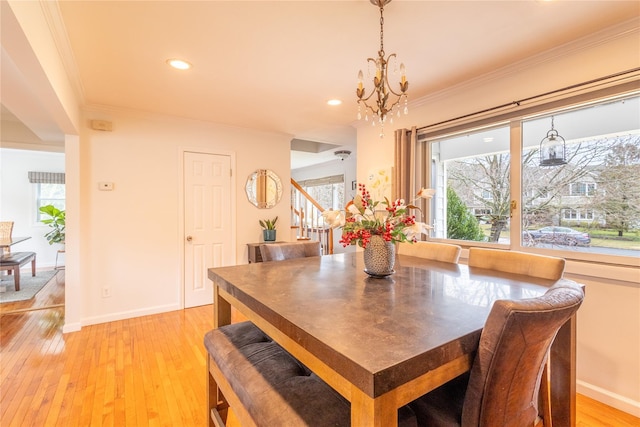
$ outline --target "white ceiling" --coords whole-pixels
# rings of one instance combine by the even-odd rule
[[[65,59],[86,106],[134,109],[289,134],[294,138],[334,144],[339,147],[354,145],[357,108],[355,100],[356,75],[359,69],[367,69],[366,59],[377,54],[379,46],[379,11],[367,0],[343,1],[302,1],[59,1],[59,11],[67,33],[70,50]],[[471,78],[511,64],[640,15],[640,1],[423,1],[395,0],[385,7],[384,46],[387,54],[394,53],[406,64],[411,102]],[[167,66],[164,60],[176,57],[193,63],[191,71],[177,71]],[[332,98],[342,99],[343,105],[331,107],[325,103]]]

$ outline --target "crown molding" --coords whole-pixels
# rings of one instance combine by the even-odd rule
[[[85,101],[85,92],[83,87],[75,58],[60,9],[58,1],[54,1],[40,0],[39,2],[43,12],[43,15],[47,23],[69,81],[82,105]]]
[[[443,89],[409,102],[409,110],[424,106],[452,96],[453,94],[467,91],[471,88],[482,86],[497,81],[526,70],[568,56],[623,38],[633,34],[640,38],[640,18],[634,18],[629,20],[567,43],[514,63],[510,65],[465,81],[447,88]]]

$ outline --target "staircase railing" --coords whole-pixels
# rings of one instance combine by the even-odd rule
[[[297,236],[298,240],[318,240],[321,244],[323,254],[333,254],[333,229],[326,225],[321,214],[325,209],[312,197],[291,177],[291,220],[292,228],[297,228]]]

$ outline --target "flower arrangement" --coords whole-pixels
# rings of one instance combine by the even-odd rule
[[[416,222],[416,217],[410,213],[411,209],[420,209],[412,204],[406,204],[402,198],[391,203],[385,196],[384,201],[374,201],[364,184],[358,184],[358,194],[347,205],[344,212],[339,210],[325,210],[322,214],[323,218],[332,228],[341,227],[343,231],[340,243],[345,247],[349,245],[357,245],[366,249],[373,235],[378,235],[388,242],[415,242],[421,233],[425,233],[432,227],[420,222]],[[435,190],[422,188],[418,193],[416,200],[420,198],[429,199],[435,194]],[[384,206],[385,210],[379,209],[380,205]]]

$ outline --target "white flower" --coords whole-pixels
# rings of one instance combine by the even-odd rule
[[[327,209],[322,212],[322,216],[326,223],[332,228],[341,227],[339,226],[344,226],[345,222],[345,218],[342,211],[337,210]]]
[[[402,232],[406,235],[408,239],[418,238],[422,233],[427,234],[432,227],[424,223],[420,222],[416,222],[416,223],[403,229]]]
[[[431,198],[435,195],[436,191],[437,190],[433,189],[422,188],[417,192],[418,197],[426,199],[430,199]]]

